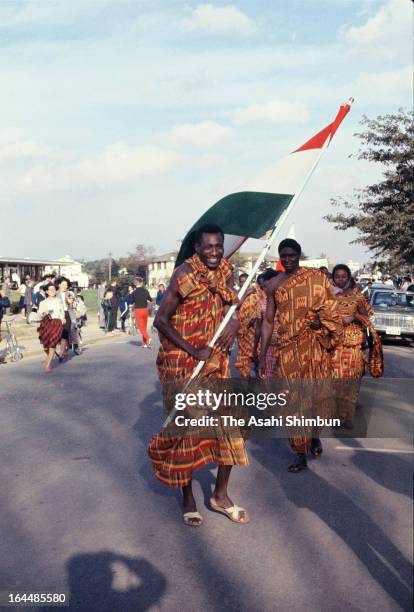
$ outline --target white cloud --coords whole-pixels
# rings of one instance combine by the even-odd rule
[[[231,5],[220,7],[215,6],[211,4],[200,4],[193,10],[190,18],[184,20],[184,26],[191,31],[204,31],[213,33],[234,32],[247,32],[253,28],[253,23],[251,19],[237,8]]]
[[[402,59],[405,63],[411,55],[412,6],[410,0],[388,0],[388,2],[382,5],[376,14],[368,19],[362,26],[343,27],[339,33],[340,37],[351,46],[350,51],[351,55],[374,61],[385,60]]]
[[[174,146],[193,146],[199,148],[208,148],[225,143],[231,139],[232,135],[232,129],[212,121],[205,121],[195,124],[183,124],[174,126],[166,135],[167,142]]]
[[[392,99],[403,94],[410,94],[413,86],[413,74],[411,65],[398,70],[373,73],[374,72],[361,72],[357,78],[356,86],[365,98],[370,98],[377,99],[379,95],[383,98]],[[355,95],[358,97],[358,90]]]
[[[226,157],[220,154],[211,153],[207,153],[200,156],[196,163],[198,167],[204,170],[207,169],[207,170],[219,167],[226,163]]]
[[[33,140],[25,138],[24,130],[12,128],[0,131],[0,162],[9,162],[36,159],[70,159],[71,155],[69,151],[60,151],[48,146],[39,144]]]
[[[183,159],[181,155],[174,151],[153,146],[132,147],[122,142],[108,146],[97,155],[70,163],[58,163],[38,164],[26,172],[16,183],[16,190],[25,193],[61,190],[74,190],[86,188],[108,188],[125,184],[143,177],[151,177],[160,175],[168,171]]]
[[[304,123],[308,121],[310,115],[307,109],[303,103],[297,102],[279,101],[275,100],[264,104],[254,104],[242,109],[237,110],[233,116],[233,120],[238,124],[255,123],[273,124],[278,123]]]

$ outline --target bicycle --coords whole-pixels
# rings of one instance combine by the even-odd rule
[[[5,339],[6,343],[6,352],[5,359],[10,358],[10,361],[15,362],[19,361],[23,358],[23,354],[19,346],[15,335],[12,329],[13,323],[14,325],[15,317],[10,319],[3,319],[0,323],[5,325],[6,329],[6,335]],[[0,328],[0,338],[1,336],[1,326]]]
[[[137,331],[133,305],[129,305],[129,312],[126,321],[125,320],[126,326],[125,324],[127,334],[132,335],[138,334],[137,333]]]

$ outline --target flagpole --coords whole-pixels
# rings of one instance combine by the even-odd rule
[[[308,172],[301,186],[292,199],[288,206],[276,222],[259,256],[239,291],[237,295],[238,299],[241,300],[264,259],[277,238],[278,232],[295,205],[311,177],[319,162],[324,152],[329,145],[331,140],[331,134],[329,134],[320,150],[320,151],[312,166]],[[233,304],[229,309],[219,326],[213,337],[208,344],[208,347],[213,348],[224,329],[231,319],[237,308],[238,304]],[[203,368],[205,361],[200,361],[197,365],[192,374],[183,387],[183,392],[187,389],[190,383],[196,378]],[[165,421],[163,427],[167,426],[175,416],[175,409],[173,409]],[[353,99],[351,98],[348,104],[352,103]]]

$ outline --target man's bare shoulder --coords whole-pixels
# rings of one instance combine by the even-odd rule
[[[184,278],[192,271],[192,267],[188,263],[184,262],[177,267],[174,271],[170,280],[169,288],[173,290],[173,292],[177,288],[179,280]]]
[[[180,278],[187,276],[192,270],[192,269],[191,265],[185,262],[184,262],[178,266],[174,271],[172,278],[173,279],[177,280]]]

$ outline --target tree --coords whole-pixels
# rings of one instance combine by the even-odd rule
[[[146,280],[148,263],[154,255],[155,249],[142,244],[136,246],[134,253],[129,253],[126,257],[120,258],[119,262],[121,267],[125,267],[129,274],[143,276]]]
[[[414,264],[414,241],[413,156],[414,151],[413,140],[413,123],[414,113],[399,109],[397,113],[379,116],[374,120],[364,116],[360,123],[366,129],[355,135],[362,141],[362,145],[355,157],[382,165],[383,180],[362,189],[355,189],[351,199],[340,197],[331,200],[330,204],[347,209],[336,214],[327,215],[324,219],[335,224],[335,229],[342,230],[353,228],[357,229],[360,235],[352,242],[364,244],[372,251],[374,256],[383,259],[388,268],[396,272],[405,270]]]
[[[108,280],[108,258],[104,258],[102,259],[86,262],[83,265],[83,270],[89,275],[90,281],[93,284],[105,279]],[[117,260],[111,259],[111,274],[113,277],[117,275],[120,268],[119,264]]]

